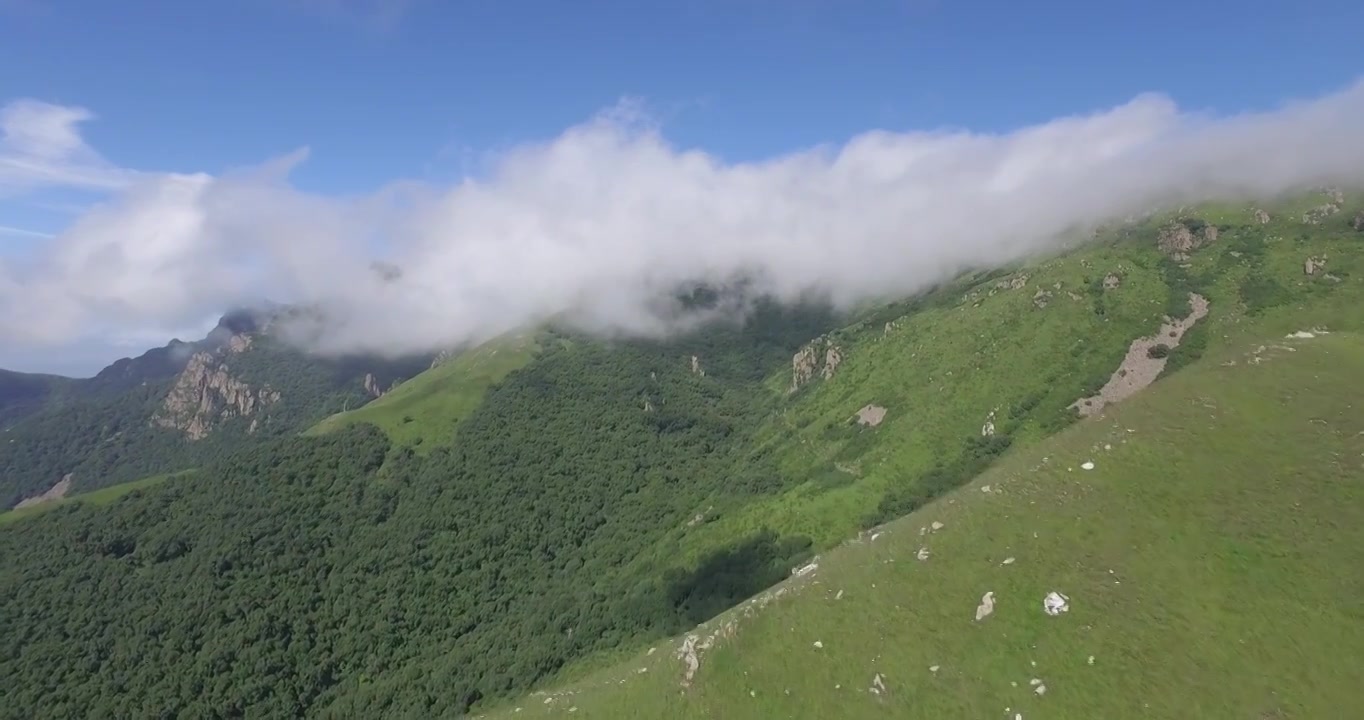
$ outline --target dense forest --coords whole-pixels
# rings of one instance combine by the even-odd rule
[[[558,333],[536,362],[498,384],[461,428],[459,445],[421,455],[393,448],[379,431],[367,426],[317,438],[285,436],[223,455],[192,477],[135,493],[108,508],[61,507],[0,532],[0,670],[10,680],[0,692],[6,717],[65,716],[100,717],[296,717],[330,713],[350,717],[434,717],[462,711],[481,699],[521,691],[588,652],[689,627],[783,577],[810,552],[810,540],[760,530],[690,566],[649,550],[665,532],[681,525],[714,493],[776,492],[784,485],[774,469],[740,455],[747,428],[773,401],[756,380],[789,361],[793,349],[833,324],[825,310],[761,307],[744,327],[720,324],[680,341],[599,343]],[[692,354],[704,358],[704,373],[692,371]]]

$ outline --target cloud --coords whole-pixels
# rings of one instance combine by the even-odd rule
[[[1364,83],[1338,93],[1265,113],[1220,117],[1184,112],[1160,95],[1142,95],[1119,107],[994,135],[955,130],[865,133],[840,146],[818,147],[754,163],[728,163],[703,151],[674,148],[636,103],[612,109],[548,141],[521,146],[500,156],[488,174],[449,186],[399,181],[363,198],[333,198],[302,192],[288,183],[289,169],[306,160],[306,150],[227,177],[140,173],[113,200],[80,218],[25,269],[0,267],[0,335],[18,344],[55,346],[115,328],[172,333],[234,305],[268,299],[314,305],[324,321],[302,336],[314,350],[407,352],[457,345],[553,317],[567,317],[607,333],[659,333],[672,328],[657,299],[683,282],[748,278],[761,290],[789,299],[817,291],[844,306],[860,301],[909,294],[968,269],[1002,264],[1055,248],[1061,238],[1155,206],[1202,201],[1265,198],[1319,184],[1364,185]],[[30,145],[59,158],[84,145],[78,136],[58,132]]]
[[[7,236],[16,236],[30,238],[51,238],[55,236],[49,233],[10,226],[0,225],[0,237]]]
[[[79,125],[94,118],[93,114],[84,108],[56,105],[34,100],[19,100],[0,108],[0,197],[53,187],[111,190],[121,188],[131,180],[131,172],[111,165],[85,143],[80,133]]]

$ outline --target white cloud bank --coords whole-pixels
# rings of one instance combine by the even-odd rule
[[[702,152],[677,150],[635,112],[608,112],[545,143],[524,146],[502,157],[488,177],[447,187],[398,182],[368,197],[341,200],[299,192],[286,179],[303,151],[233,176],[134,173],[106,167],[75,131],[86,111],[23,101],[5,108],[0,188],[56,181],[118,188],[115,196],[51,240],[30,268],[0,267],[0,337],[23,346],[55,346],[115,328],[152,332],[194,325],[228,307],[263,299],[318,304],[333,321],[313,345],[322,351],[416,351],[476,340],[566,311],[596,327],[615,332],[654,332],[662,327],[650,301],[679,282],[752,275],[763,289],[789,299],[814,289],[841,303],[914,292],[965,269],[1009,262],[1052,247],[1059,235],[1163,204],[1268,197],[1318,184],[1364,185],[1364,82],[1329,96],[1258,114],[1218,117],[1184,113],[1162,96],[1144,95],[1113,109],[995,135],[965,132],[865,133],[841,147],[812,149],[757,163],[729,164]],[[385,280],[371,265],[376,258],[399,267],[400,278]]]

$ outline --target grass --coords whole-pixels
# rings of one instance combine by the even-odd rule
[[[873,322],[856,323],[834,334],[846,357],[833,381],[818,380],[788,399],[789,370],[773,376],[766,385],[783,398],[779,409],[757,430],[754,454],[776,456],[791,489],[757,500],[716,497],[712,503],[722,517],[697,529],[679,529],[640,561],[679,557],[694,559],[763,527],[810,536],[828,547],[904,504],[885,501],[888,495],[910,495],[957,469],[974,467],[963,459],[992,411],[997,434],[1008,436],[1015,448],[1027,448],[1074,421],[1067,405],[1097,389],[1114,372],[1132,339],[1155,332],[1166,314],[1187,315],[1189,292],[1198,292],[1211,300],[1210,314],[1189,331],[1180,347],[1170,351],[1166,376],[1246,334],[1286,332],[1314,325],[1363,330],[1364,239],[1344,226],[1303,226],[1296,206],[1320,204],[1316,197],[1267,206],[1275,219],[1265,226],[1254,222],[1251,206],[1209,206],[1178,214],[1203,217],[1224,227],[1218,241],[1198,249],[1185,264],[1167,260],[1156,250],[1155,233],[1168,218],[1155,219],[1135,231],[1121,229],[1075,252],[1036,261],[1005,275],[955,288],[896,317],[881,309]],[[874,429],[849,421],[868,402],[888,408],[886,420]],[[1303,275],[1302,262],[1309,255],[1330,257],[1328,267],[1341,281]],[[1101,282],[1109,272],[1121,277],[1118,288],[1105,290]],[[1023,288],[1008,289],[1007,280],[1026,277]],[[1042,291],[1045,308],[1033,303]],[[856,476],[839,468],[857,468]]]
[[[1348,660],[1364,653],[1364,577],[1348,570],[1364,564],[1364,385],[1364,334],[1339,333],[1288,342],[1276,333],[1240,337],[1105,414],[1007,456],[967,487],[881,529],[881,537],[848,542],[820,557],[817,571],[768,592],[783,594],[761,610],[744,605],[698,628],[700,638],[719,633],[689,690],[680,691],[683,666],[673,655],[677,638],[582,680],[489,712],[489,717],[563,716],[680,718],[995,717],[1054,718],[1330,718],[1359,703],[1364,669]],[[1071,612],[1053,618],[1042,613],[1042,598],[1053,589],[1070,596]],[[987,590],[997,598],[994,614],[976,623],[974,609]],[[879,696],[868,691],[878,673],[887,690]],[[1046,684],[1045,696],[1033,693],[1033,677]],[[945,523],[941,531],[919,534],[934,521]],[[931,553],[925,562],[914,559],[921,546]],[[1264,344],[1259,365],[1247,358]]]
[[[309,430],[309,434],[325,433],[357,423],[370,423],[382,429],[396,445],[414,447],[420,450],[451,443],[460,423],[478,406],[487,390],[511,372],[525,366],[540,349],[537,338],[530,332],[500,338],[456,356],[452,359],[405,382],[392,391],[360,408],[331,416]]]
[[[181,477],[193,474],[194,470],[158,475],[105,487],[88,493],[69,495],[59,499],[22,508],[0,512],[0,527],[43,513],[60,506],[76,503],[82,503],[97,506],[108,505],[131,492],[153,486],[172,478]]]

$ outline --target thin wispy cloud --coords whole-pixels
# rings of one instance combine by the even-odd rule
[[[54,234],[10,226],[0,225],[0,237],[9,236],[14,236],[28,238],[54,238]]]
[[[450,185],[399,181],[367,197],[339,199],[300,191],[287,178],[306,153],[297,153],[230,176],[112,171],[127,181],[110,201],[81,216],[21,272],[0,263],[0,337],[25,347],[55,346],[115,328],[163,338],[232,306],[267,299],[313,305],[326,320],[303,338],[313,350],[405,352],[457,345],[557,316],[609,333],[661,333],[676,328],[657,300],[686,282],[748,278],[761,290],[787,300],[818,292],[841,305],[916,292],[966,269],[1003,264],[1053,249],[1061,236],[1157,206],[1213,200],[1254,200],[1325,184],[1364,186],[1364,83],[1331,95],[1267,112],[1226,117],[1183,112],[1167,97],[1146,94],[1113,108],[995,135],[963,131],[867,132],[838,147],[817,147],[757,162],[729,163],[699,150],[674,147],[638,104],[626,103],[544,142],[526,144],[499,155],[485,175]],[[73,150],[88,151],[77,131],[83,110],[49,110],[46,134],[24,136],[25,157],[72,162]]]
[[[94,119],[94,114],[84,108],[59,105],[28,99],[11,102],[0,110],[0,196],[21,194],[48,188],[73,188],[110,191],[122,188],[134,179],[135,173],[113,166],[85,143],[80,132],[80,124]]]

